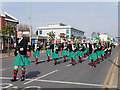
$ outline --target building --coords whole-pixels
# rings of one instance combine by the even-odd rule
[[[83,39],[84,35],[85,32],[81,30],[74,28],[71,26],[66,25],[59,22],[55,23],[51,23],[47,25],[49,26],[45,27],[39,27],[37,28],[38,32],[38,35],[41,36],[49,36],[46,34],[52,31],[55,32],[55,36],[56,34],[55,39],[60,39],[59,35],[63,34],[62,33],[66,34],[67,39],[69,40],[71,36],[71,34],[72,34],[77,37],[77,36],[81,36]]]
[[[14,37],[17,37],[18,27],[19,22],[18,19],[17,19],[11,15],[4,11],[0,8],[0,33],[1,31],[3,26],[6,25],[11,25],[12,26],[14,31],[15,31],[15,33]],[[7,46],[8,42],[8,41],[7,37],[3,37],[2,33],[0,36],[1,37],[3,38],[0,38],[1,40],[0,41],[2,41],[0,44],[2,43],[2,45],[0,45],[2,48],[0,48],[1,50],[6,49],[7,49],[8,44]],[[13,41],[10,37],[10,41],[9,39],[10,43],[9,41],[10,45],[10,48],[14,47],[13,46]]]

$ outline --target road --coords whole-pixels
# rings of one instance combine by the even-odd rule
[[[11,82],[10,80],[13,76],[13,68],[12,63],[14,60],[14,58],[13,57],[4,59],[2,59],[2,67],[0,70],[0,72],[2,73],[2,77],[1,75],[0,80],[2,80],[1,88],[25,88],[43,88],[41,89],[48,88],[117,88],[118,80],[118,49],[117,46],[114,50],[113,48],[112,54],[105,59],[105,60],[100,62],[96,67],[92,67],[90,64],[90,60],[87,58],[83,59],[83,63],[78,63],[78,57],[76,57],[76,65],[74,66],[71,65],[71,61],[67,59],[67,62],[63,62],[63,60],[62,56],[59,57],[62,57],[58,60],[58,64],[56,65],[54,65],[54,61],[52,60],[49,62],[47,62],[47,58],[45,54],[41,54],[39,58],[39,64],[37,65],[33,62],[35,61],[33,57],[30,58],[32,64],[26,67],[27,69],[26,75],[26,79],[25,81],[21,81],[19,80],[15,82]],[[17,77],[20,78],[21,76],[21,68],[20,66]]]

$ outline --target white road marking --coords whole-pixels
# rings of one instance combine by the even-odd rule
[[[72,82],[64,81],[60,81],[48,80],[35,80],[37,81],[44,82],[55,83],[68,84],[80,85],[93,86],[102,87],[104,85],[100,84],[96,84],[86,83]],[[113,86],[115,88],[118,86]],[[108,85],[105,86],[108,87]]]
[[[16,89],[19,87],[16,86],[12,86],[14,87],[10,87]]]
[[[59,70],[55,70],[49,73],[39,77],[35,79],[33,79],[23,84],[27,84],[39,79],[45,77],[58,71]]]
[[[29,87],[24,87],[27,88],[42,88],[39,86],[27,86]]]
[[[5,69],[0,69],[0,71],[7,70]]]
[[[0,88],[4,89],[2,88],[8,88],[14,85],[10,83],[0,83],[0,85],[9,85],[5,87],[0,87]]]
[[[73,64],[69,64],[69,65],[66,66],[68,67],[72,65]]]

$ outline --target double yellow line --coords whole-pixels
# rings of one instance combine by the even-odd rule
[[[103,86],[102,85],[102,90],[104,90],[106,86],[109,79],[109,76],[111,78],[108,86],[108,88],[111,88],[112,87],[112,83],[113,81],[114,75],[116,68],[116,66],[114,64],[118,65],[117,64],[118,60],[118,56],[114,59],[113,63],[110,68],[105,80]],[[112,70],[113,70],[113,71],[112,72]],[[111,74],[111,73],[112,73],[113,74]],[[111,77],[110,76],[111,75]]]

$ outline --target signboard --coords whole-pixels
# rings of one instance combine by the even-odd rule
[[[101,35],[99,36],[102,42],[103,41],[107,41],[108,35],[103,34],[99,34]]]

